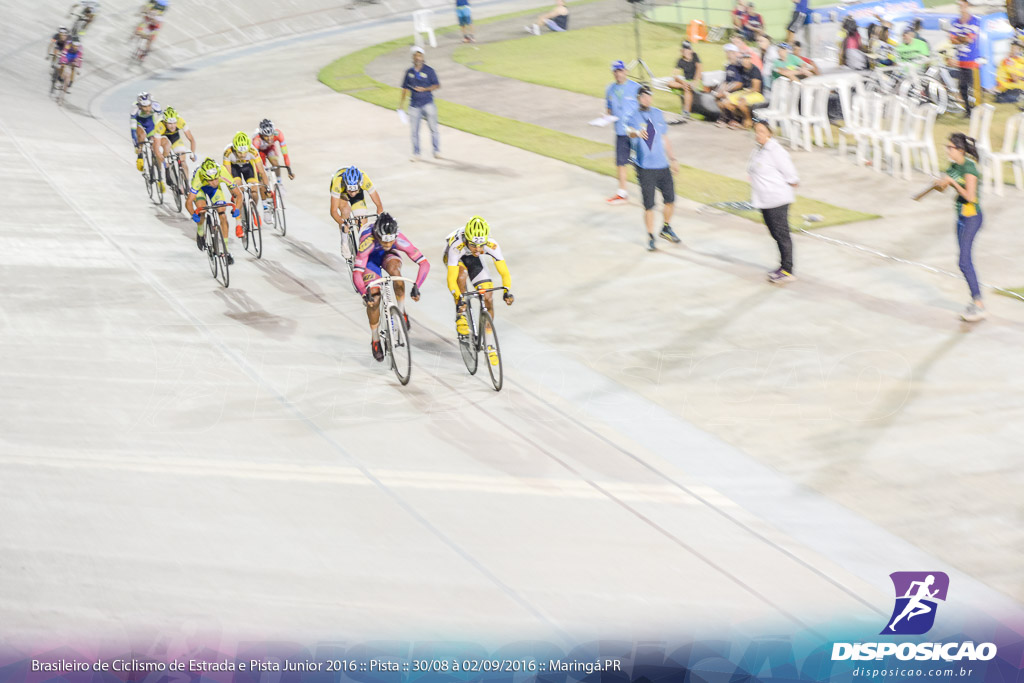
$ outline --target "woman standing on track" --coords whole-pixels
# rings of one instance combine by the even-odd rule
[[[957,132],[951,135],[946,146],[947,154],[952,162],[945,174],[935,182],[934,187],[940,191],[952,186],[956,192],[955,205],[957,218],[956,229],[960,253],[959,267],[967,282],[973,300],[960,316],[964,321],[975,322],[985,318],[986,312],[972,258],[973,243],[982,225],[983,219],[980,207],[980,174],[974,160],[978,159],[975,141],[962,133]]]
[[[752,196],[752,204],[761,211],[770,233],[777,243],[781,258],[780,267],[766,276],[769,282],[779,284],[795,280],[793,273],[793,248],[788,219],[788,211],[795,198],[794,189],[800,180],[788,152],[775,140],[769,122],[755,117],[753,128],[757,145],[750,158],[748,166]]]

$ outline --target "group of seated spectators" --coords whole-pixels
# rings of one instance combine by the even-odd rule
[[[1011,43],[1009,55],[1001,61],[997,69],[996,78],[997,83],[996,96],[996,102],[1020,102],[1024,97],[1024,46],[1016,40]]]

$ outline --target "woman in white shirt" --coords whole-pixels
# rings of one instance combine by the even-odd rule
[[[748,166],[752,195],[751,203],[762,212],[765,222],[780,251],[781,261],[780,267],[768,274],[769,282],[780,284],[797,279],[793,274],[793,248],[788,219],[789,206],[795,199],[794,188],[798,185],[799,179],[794,165],[788,152],[775,140],[770,126],[766,120],[755,118],[753,128],[757,145],[750,157]]]

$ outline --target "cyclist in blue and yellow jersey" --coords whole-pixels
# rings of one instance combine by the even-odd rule
[[[164,156],[172,153],[185,151],[185,138],[187,138],[190,148],[190,156],[192,161],[196,161],[196,142],[185,119],[172,107],[168,107],[163,113],[163,119],[155,125],[153,134],[154,142],[154,151],[158,164],[162,168],[164,164]],[[185,165],[187,175],[188,165],[186,160]]]
[[[214,159],[207,157],[196,170],[192,176],[189,193],[186,198],[186,209],[192,216],[192,220],[198,224],[197,245],[200,250],[204,250],[204,225],[200,209],[208,205],[217,206],[222,234],[226,252],[228,243],[229,230],[225,209],[230,200],[233,199],[232,216],[237,219],[240,214],[242,195],[230,176]],[[233,265],[233,257],[227,252],[227,262]],[[228,186],[230,195],[224,192],[222,185]]]
[[[379,193],[370,178],[354,166],[340,168],[333,176],[330,185],[330,216],[339,226],[343,233],[347,234],[348,229],[345,223],[354,209],[367,209],[367,197],[373,202],[378,215],[383,212],[383,205]],[[350,258],[351,254],[345,253],[349,249],[348,240],[342,239],[343,257]]]
[[[470,334],[469,328],[461,298],[471,284],[476,290],[494,287],[491,275],[482,257],[487,256],[491,257],[506,289],[502,297],[508,306],[514,302],[514,297],[511,292],[511,277],[499,245],[490,238],[489,224],[481,216],[472,216],[464,227],[457,229],[447,236],[443,261],[447,267],[447,285],[456,302],[457,308],[456,326],[458,334],[462,336]],[[494,316],[492,291],[483,295],[485,305],[489,313]]]
[[[234,136],[231,144],[224,149],[223,156],[223,164],[224,168],[239,186],[258,180],[262,185],[260,189],[260,197],[265,200],[270,198],[269,179],[259,153],[253,145],[250,137],[245,133],[239,130]],[[236,234],[240,239],[243,235],[243,228],[239,223],[236,227]],[[271,222],[273,214],[267,214]],[[262,207],[261,203],[257,201],[257,205]]]
[[[140,146],[144,140],[152,135],[156,125],[162,118],[162,108],[159,103],[152,99],[149,93],[144,91],[139,94],[130,114],[130,132],[137,155],[137,168],[141,173],[144,169],[144,165]]]

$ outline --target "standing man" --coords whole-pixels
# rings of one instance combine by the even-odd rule
[[[463,37],[463,42],[475,42],[469,0],[456,0],[456,12],[457,18]]]
[[[418,161],[420,152],[419,133],[421,119],[426,118],[432,137],[433,157],[439,160],[439,136],[437,110],[432,93],[440,87],[436,72],[431,67],[426,65],[423,48],[415,45],[412,49],[412,58],[413,66],[405,72],[399,106],[400,110],[404,108],[405,100],[409,95],[409,115],[413,150],[412,161]]]
[[[678,172],[678,165],[667,137],[667,128],[662,111],[652,107],[652,92],[649,86],[642,85],[637,94],[639,108],[634,112],[627,123],[627,130],[630,138],[638,138],[637,153],[637,174],[642,193],[647,234],[647,248],[650,252],[656,249],[654,234],[654,222],[655,190],[660,191],[664,202],[663,221],[660,236],[674,243],[681,242],[669,224],[674,208],[674,183],[673,174]]]
[[[966,112],[965,116],[969,118],[972,109],[971,92],[977,99],[976,104],[981,102],[980,74],[977,61],[980,55],[979,49],[980,21],[977,17],[970,14],[970,3],[966,0],[959,0],[960,16],[953,23],[950,31],[951,35],[951,41],[957,48],[956,64],[959,68],[958,78],[960,95],[963,100]]]
[[[616,144],[616,162],[619,188],[616,194],[606,200],[609,205],[625,204],[628,200],[627,184],[627,171],[630,157],[631,143],[627,130],[627,122],[638,106],[637,95],[641,85],[628,79],[625,63],[620,59],[611,64],[614,80],[606,90],[606,113],[617,118],[615,122]]]

